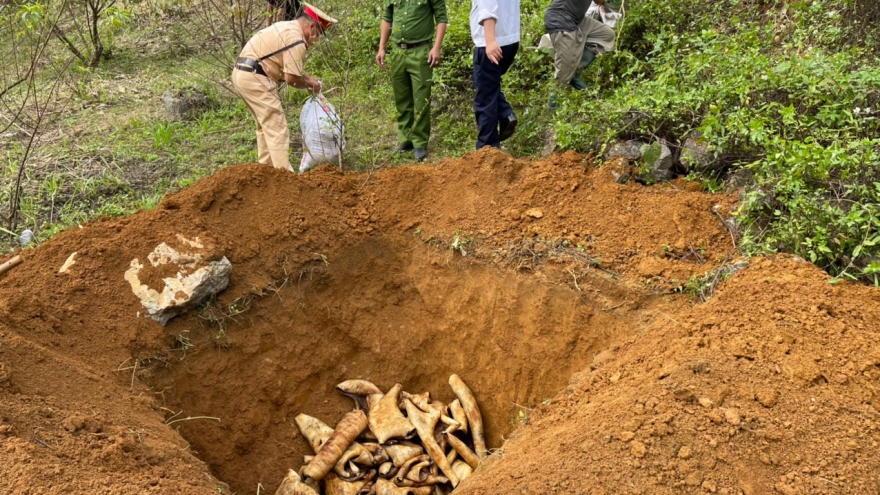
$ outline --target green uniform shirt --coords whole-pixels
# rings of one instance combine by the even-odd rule
[[[392,24],[391,40],[396,44],[403,43],[416,43],[432,39],[436,25],[441,23],[448,24],[445,0],[385,0],[386,8],[382,19]]]

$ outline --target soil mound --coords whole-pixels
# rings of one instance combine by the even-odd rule
[[[828,284],[814,267],[793,261],[765,260],[734,277],[709,304],[693,306],[668,290],[731,259],[730,235],[716,214],[728,212],[728,198],[700,193],[684,182],[652,187],[616,184],[611,172],[571,153],[531,162],[486,150],[432,167],[407,167],[353,175],[325,167],[299,177],[254,164],[230,167],[164,200],[158,209],[65,231],[43,246],[24,252],[25,263],[0,279],[0,479],[13,479],[12,492],[216,493],[227,484],[236,493],[270,492],[309,449],[297,432],[293,417],[305,411],[333,425],[350,406],[332,387],[344,379],[365,378],[386,389],[399,380],[407,390],[442,390],[450,373],[461,374],[481,403],[493,449],[516,430],[494,462],[460,487],[463,492],[658,493],[683,489],[762,493],[758,479],[796,490],[829,489],[857,481],[873,489],[868,452],[873,445],[873,374],[871,332],[876,291]],[[131,262],[180,235],[209,244],[234,265],[228,289],[215,300],[163,327],[146,318],[123,275]],[[837,450],[834,441],[822,444],[835,458],[808,464],[822,449],[807,449],[808,438],[845,438],[861,450]],[[857,418],[863,426],[836,427]],[[75,251],[75,264],[58,273]],[[828,410],[833,396],[844,409]],[[858,388],[862,396],[836,395]]]
[[[461,486],[460,493],[569,493],[602,494],[606,493],[861,494],[880,492],[879,463],[875,454],[878,444],[877,380],[880,376],[880,347],[877,343],[879,308],[876,288],[830,284],[827,275],[801,259],[761,259],[726,283],[711,301],[667,318],[641,335],[629,337],[596,357],[589,370],[575,376],[566,391],[528,419],[530,424],[504,446],[501,459]]]

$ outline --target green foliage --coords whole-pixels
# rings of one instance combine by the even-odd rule
[[[757,183],[737,213],[744,237],[743,246],[750,252],[785,251],[799,254],[839,277],[874,279],[874,262],[880,259],[877,207],[880,202],[880,138],[876,111],[880,102],[880,67],[871,55],[877,45],[866,45],[852,31],[867,32],[845,16],[853,2],[838,4],[811,1],[759,4],[738,1],[702,2],[695,0],[645,0],[631,5],[620,38],[620,51],[599,58],[587,72],[589,90],[567,95],[560,105],[562,117],[555,124],[558,144],[569,149],[598,150],[613,139],[634,137],[681,142],[696,129],[714,157],[725,167],[749,167]],[[706,176],[704,182],[717,189],[717,176]]]
[[[17,16],[20,22],[21,30],[18,34],[19,37],[36,33],[44,24],[46,17],[46,6],[39,2],[22,4],[18,9]]]

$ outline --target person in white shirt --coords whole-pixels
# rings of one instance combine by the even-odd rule
[[[520,35],[520,0],[472,0],[472,7],[470,15],[470,28],[475,47],[473,58],[473,81],[476,91],[474,105],[475,116],[478,128],[477,149],[487,146],[499,147],[501,142],[511,137],[517,126],[517,118],[501,88],[502,78],[511,66],[519,49]]]

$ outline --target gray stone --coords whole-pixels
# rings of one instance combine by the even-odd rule
[[[758,185],[754,179],[754,175],[752,171],[746,168],[739,168],[730,174],[725,182],[725,191],[729,193],[737,190],[744,189],[748,191],[757,189]]]
[[[659,141],[656,141],[650,145],[643,145],[641,150],[644,164],[635,178],[642,182],[650,184],[671,180],[675,177],[675,173],[673,172],[674,162],[671,150],[666,144]]]
[[[141,282],[139,275],[145,266],[137,259],[133,259],[124,276],[131,286],[134,294],[139,298],[146,309],[146,315],[164,326],[171,319],[195,307],[205,299],[222,291],[228,286],[232,265],[226,257],[205,259],[212,254],[198,239],[190,240],[178,234],[179,248],[175,249],[163,242],[147,257],[154,270],[159,270],[163,275],[163,287],[153,288]]]
[[[721,160],[715,160],[709,151],[707,144],[702,141],[700,133],[696,131],[692,131],[683,144],[680,159],[681,164],[689,171],[695,171],[703,173],[716,171],[720,171],[723,167]]]
[[[206,107],[208,103],[208,96],[202,93],[194,90],[182,90],[174,94],[166,91],[163,95],[163,100],[167,119],[173,121],[182,121],[187,119],[194,115]]]
[[[634,140],[628,141],[620,141],[613,144],[606,152],[605,157],[607,161],[615,157],[622,156],[631,162],[639,161],[642,157],[642,148],[646,143]]]

